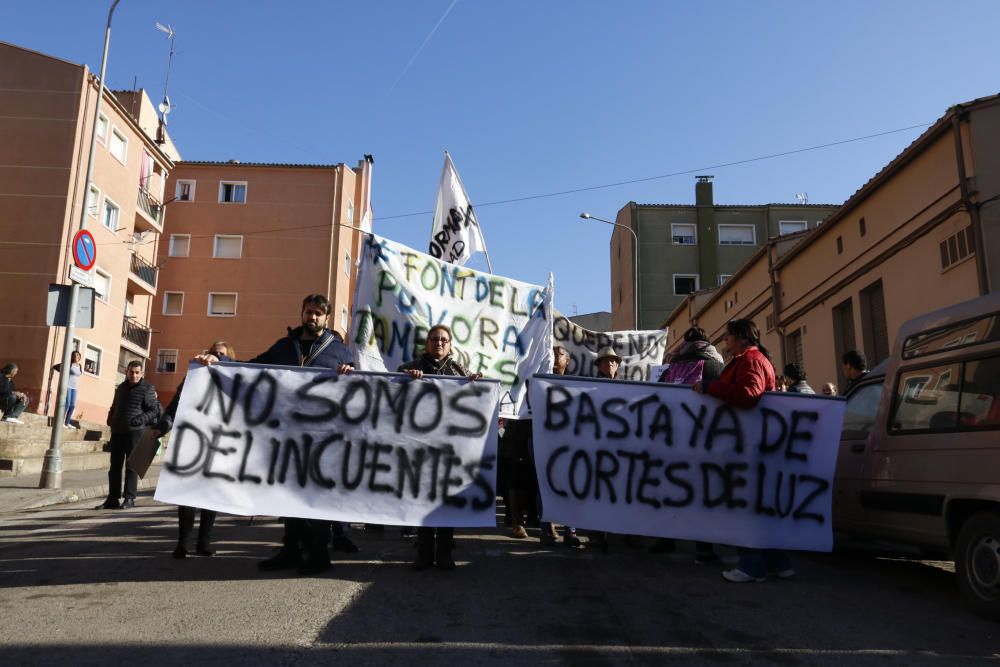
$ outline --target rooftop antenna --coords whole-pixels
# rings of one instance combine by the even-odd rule
[[[808,192],[799,192],[795,194],[798,204],[803,205],[808,204]]]
[[[156,22],[154,27],[167,35],[169,42],[169,47],[168,60],[164,88],[163,99],[158,106],[160,114],[160,126],[158,134],[158,142],[163,143],[162,128],[167,125],[167,116],[171,110],[171,106],[168,94],[169,77],[174,49],[174,44],[175,32],[170,24],[166,25]]]

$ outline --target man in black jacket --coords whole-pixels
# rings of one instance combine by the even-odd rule
[[[332,305],[325,295],[311,294],[303,299],[301,313],[301,326],[288,329],[288,336],[278,340],[265,352],[249,360],[249,363],[336,369],[340,374],[353,370],[351,356],[339,333],[326,328]],[[274,557],[258,563],[259,568],[266,571],[295,568],[303,575],[317,574],[331,568],[328,546],[330,542],[331,524],[338,533],[343,526],[323,520],[286,517],[284,521],[285,527],[282,549]],[[334,537],[334,547],[343,551],[358,551],[342,532]],[[219,360],[213,355],[201,355],[195,360],[210,364]]]
[[[134,507],[139,476],[129,465],[129,459],[136,447],[146,426],[152,425],[159,419],[162,409],[153,386],[143,381],[143,371],[141,362],[135,360],[128,363],[125,381],[116,388],[114,399],[108,414],[107,423],[111,428],[109,483],[108,498],[99,508],[108,509],[128,509]],[[119,500],[122,496],[122,468],[124,464],[125,469],[124,502],[120,504]]]

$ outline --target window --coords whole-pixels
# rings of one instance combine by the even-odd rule
[[[796,233],[807,230],[808,229],[808,225],[807,221],[779,221],[779,236]]]
[[[208,312],[208,316],[236,316],[237,293],[209,293]]]
[[[972,226],[970,225],[940,242],[941,268],[945,270],[974,253],[974,239]]]
[[[97,187],[91,184],[88,195],[87,208],[88,215],[97,219],[99,213],[100,191]]]
[[[890,350],[889,335],[886,318],[883,285],[881,279],[859,292],[859,297],[861,314],[862,340],[871,368],[889,356]]]
[[[238,203],[243,204],[246,200],[246,193],[247,187],[246,182],[220,182],[219,203]]]
[[[100,375],[102,364],[103,353],[102,349],[88,343],[85,347],[83,355],[83,369],[85,373],[96,376]]]
[[[123,164],[126,164],[127,157],[128,139],[120,132],[116,128],[112,128],[112,132],[109,149],[111,154],[119,161]]]
[[[943,365],[900,373],[896,388],[890,432],[955,430],[959,425],[960,385],[952,380],[961,377],[960,370],[961,362]]]
[[[1000,340],[1000,313],[995,313],[980,318],[969,320],[939,328],[926,331],[907,338],[903,345],[902,358],[908,359],[937,352],[942,349]]]
[[[674,295],[685,295],[690,294],[698,290],[699,276],[696,274],[673,274]]]
[[[1000,357],[993,357],[964,363],[964,376],[959,401],[959,425],[961,429],[986,426],[993,427],[1000,427],[1000,386],[996,380],[1000,375]]]
[[[175,373],[177,364],[178,354],[178,349],[159,349],[157,355],[157,360],[156,371],[160,373]]]
[[[191,236],[188,234],[170,234],[168,255],[171,257],[188,257],[190,252],[190,240]]]
[[[179,316],[183,314],[184,292],[164,292],[163,310],[163,314],[170,316]]]
[[[672,243],[675,245],[697,245],[697,234],[696,225],[692,224],[672,223],[671,228]]]
[[[755,227],[752,225],[718,224],[719,242],[720,245],[755,245]]]
[[[120,208],[105,195],[104,202],[104,207],[102,219],[102,224],[108,229],[114,232],[118,232],[120,212]]]
[[[354,213],[355,213],[353,201],[349,199],[347,210],[347,220],[348,224],[354,224]]]
[[[106,144],[108,128],[108,119],[104,114],[100,114],[98,118],[97,131],[97,140],[102,144]]]
[[[99,268],[96,268],[94,274],[94,282],[93,287],[95,291],[95,296],[105,303],[109,302],[111,283],[111,275]]]
[[[786,350],[786,354],[785,361],[791,363],[793,362],[801,365],[804,361],[803,344],[803,332],[800,327],[788,335],[785,340]]]
[[[832,312],[835,358],[839,361],[845,352],[856,349],[854,320],[852,299],[848,298],[833,308]],[[838,386],[845,387],[846,377],[843,372],[842,365],[838,363],[837,367],[838,381]]]
[[[866,235],[866,222],[864,217],[859,219],[859,232],[862,237]]]
[[[196,181],[192,180],[179,180],[176,182],[175,193],[175,197],[177,201],[185,201],[189,202],[195,200]]]
[[[72,348],[73,351],[81,352],[83,343],[80,338],[73,337]]]
[[[343,306],[341,315],[342,325],[342,330],[347,333],[348,330],[348,317],[349,315],[346,306]]]
[[[346,275],[350,276],[351,272],[351,256],[349,252],[345,252],[345,264],[344,271]]]
[[[843,242],[842,237],[838,236],[836,239],[836,245],[838,255],[843,253]]]
[[[847,401],[841,436],[841,440],[861,440],[866,438],[875,423],[876,415],[879,406],[883,385],[880,381],[873,384],[863,386],[852,393]]]
[[[728,280],[732,277],[732,274],[720,274],[719,277],[719,286],[721,286]]]
[[[218,258],[226,258],[235,259],[242,257],[242,247],[243,237],[240,235],[216,235],[214,244],[213,257]]]

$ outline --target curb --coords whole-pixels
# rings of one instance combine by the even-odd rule
[[[74,489],[53,490],[53,494],[27,503],[12,511],[36,509],[54,505],[79,502],[91,499],[102,499],[107,497],[109,484],[96,485]],[[138,491],[156,490],[159,473],[146,479],[140,479],[137,487]]]

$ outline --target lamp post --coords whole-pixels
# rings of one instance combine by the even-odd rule
[[[633,236],[634,248],[633,277],[634,325],[636,330],[639,330],[639,282],[638,278],[639,274],[639,254],[638,239],[636,233],[631,227],[615,222],[596,217],[586,212],[580,213],[580,218],[587,220],[592,220],[604,223],[627,230]]]
[[[76,322],[76,313],[79,297],[79,284],[73,281],[70,294],[69,312],[65,329],[64,347],[54,415],[49,447],[45,455],[38,488],[61,489],[62,473],[61,444],[65,410],[68,379],[70,374],[73,335]],[[94,159],[96,151],[96,142],[105,78],[110,38],[112,16],[120,0],[113,0],[108,16],[102,57],[100,78],[98,82],[98,92],[94,115],[84,192],[81,205],[79,229],[85,229],[86,223],[88,201],[92,183]]]

